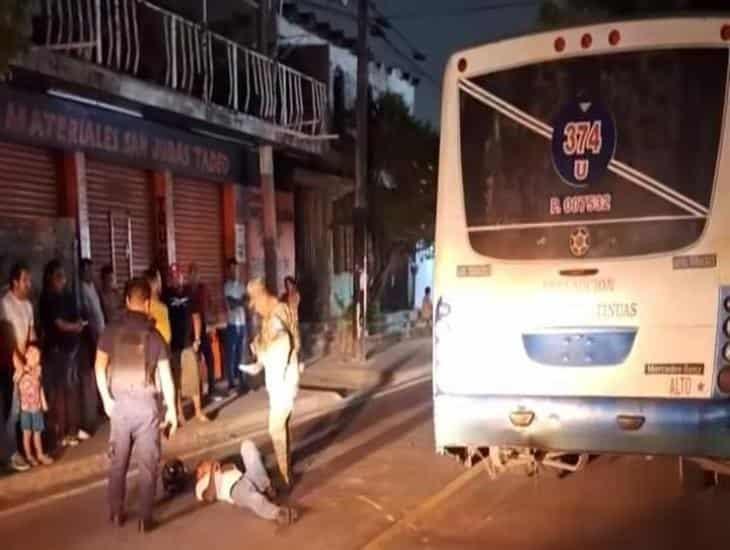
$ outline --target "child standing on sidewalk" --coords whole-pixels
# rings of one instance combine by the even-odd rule
[[[29,342],[25,354],[26,364],[18,383],[18,388],[20,396],[20,422],[23,433],[23,442],[27,461],[33,466],[41,464],[48,465],[53,463],[53,459],[44,453],[41,437],[45,428],[44,413],[49,409],[41,383],[41,374],[42,368],[40,362],[41,357],[40,350],[36,344]],[[32,453],[34,445],[36,454]]]

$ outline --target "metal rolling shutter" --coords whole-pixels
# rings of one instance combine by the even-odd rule
[[[178,263],[186,271],[192,261],[198,264],[202,281],[207,285],[212,299],[215,315],[222,309],[222,288],[224,277],[222,195],[222,186],[213,182],[175,178],[173,185],[173,199],[176,257]]]
[[[44,149],[0,142],[0,193],[3,198],[0,208],[1,215],[15,218],[34,219],[41,217],[57,217],[59,201],[57,179],[57,160],[52,152]]]
[[[153,240],[152,221],[153,211],[152,192],[147,171],[110,164],[90,158],[87,162],[87,185],[89,220],[91,237],[91,252],[96,271],[106,264],[116,265],[117,285],[124,286],[130,275],[130,266],[128,250],[131,240],[131,266],[133,275],[138,275],[152,264],[153,256]],[[114,236],[114,258],[112,258],[112,228]]]

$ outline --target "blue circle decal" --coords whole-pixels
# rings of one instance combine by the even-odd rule
[[[614,120],[610,112],[600,102],[588,100],[577,100],[565,105],[558,114],[553,125],[552,150],[553,163],[556,171],[567,184],[577,187],[585,187],[598,181],[606,171],[613,157],[616,145],[616,129]]]

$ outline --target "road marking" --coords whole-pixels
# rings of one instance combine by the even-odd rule
[[[382,550],[397,537],[407,532],[417,531],[416,522],[423,520],[426,516],[459,492],[468,484],[476,479],[482,474],[487,473],[483,463],[479,463],[451,481],[442,489],[427,499],[413,510],[406,513],[393,524],[380,533],[363,546],[361,550]],[[486,509],[491,512],[502,504],[514,494],[524,488],[530,478],[524,477],[504,477],[507,487],[502,486],[497,492],[496,498],[487,503]]]
[[[296,426],[314,419],[354,405],[361,401],[374,401],[395,393],[426,382],[432,378],[430,373],[401,383],[378,392],[370,396],[360,394],[356,393],[333,405],[309,413],[297,419],[293,424]],[[0,510],[0,519],[47,505],[57,501],[76,496],[95,489],[101,488],[107,484],[107,479],[105,478],[85,483],[79,486]],[[243,438],[254,439],[268,434],[268,428],[261,428],[252,432],[248,432],[236,440],[226,440],[182,454],[180,458],[185,461],[233,445],[238,445]],[[134,467],[128,473],[127,480],[133,479],[139,471]],[[310,441],[301,441],[295,448],[304,444]]]
[[[384,548],[384,545],[392,540],[415,522],[436,508],[459,491],[465,486],[479,476],[487,472],[483,466],[479,465],[467,470],[447,484],[444,488],[428,498],[415,509],[407,513],[395,523],[366,544],[362,548],[362,550],[375,550]]]

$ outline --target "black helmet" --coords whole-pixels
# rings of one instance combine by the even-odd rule
[[[187,471],[183,462],[179,459],[175,458],[168,461],[164,464],[162,472],[162,482],[165,493],[169,496],[182,492],[185,488],[187,481]]]

